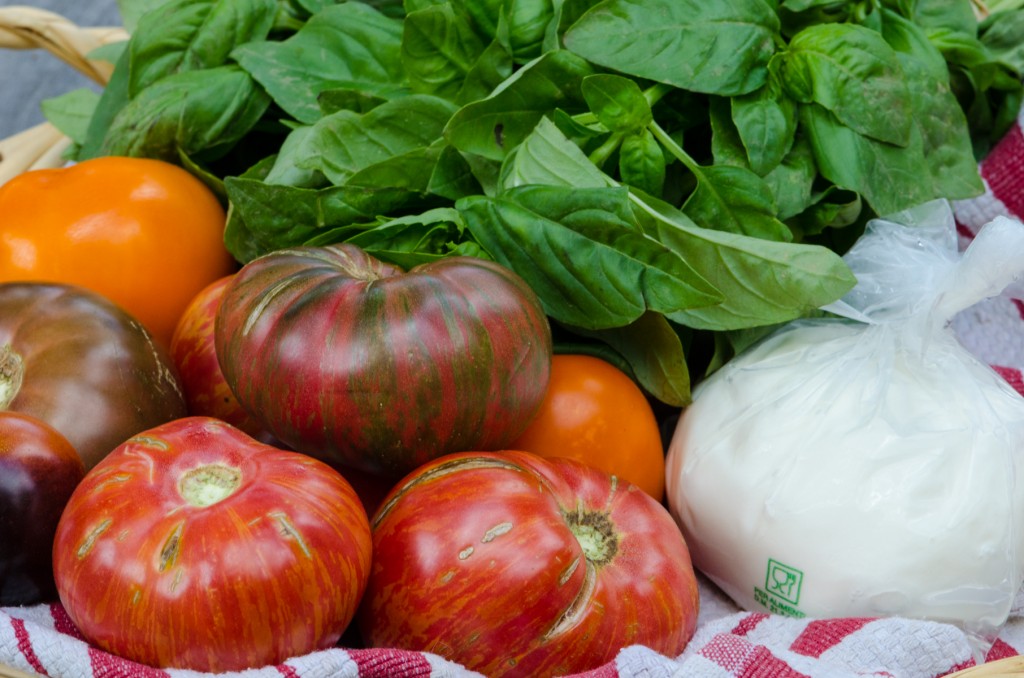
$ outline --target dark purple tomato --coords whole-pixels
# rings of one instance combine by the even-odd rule
[[[0,409],[33,415],[57,429],[74,446],[88,470],[123,441],[143,430],[186,415],[186,404],[174,367],[165,350],[156,344],[141,323],[107,298],[79,287],[59,283],[0,283]]]
[[[72,493],[85,474],[84,464],[69,441],[51,426],[33,416],[7,411],[0,411],[0,606],[24,605],[55,601],[57,597],[52,568],[52,550],[56,528],[62,512]]]

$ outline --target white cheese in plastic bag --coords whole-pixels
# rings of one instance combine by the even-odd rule
[[[857,277],[857,287],[827,310],[845,317],[792,321],[723,366],[694,390],[694,401],[681,416],[668,450],[666,498],[687,539],[695,565],[745,609],[809,617],[902,616],[951,622],[963,627],[982,647],[991,642],[1008,615],[1024,574],[1024,399],[996,373],[961,347],[948,325],[953,315],[986,297],[996,295],[1024,271],[1024,224],[1002,217],[984,227],[963,256],[958,252],[952,212],[944,201],[874,221],[845,259]]]

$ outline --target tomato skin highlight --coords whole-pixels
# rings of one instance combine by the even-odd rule
[[[220,672],[279,663],[290,657],[333,646],[352,619],[366,584],[372,548],[367,517],[354,491],[341,475],[309,456],[269,447],[216,418],[188,417],[151,429],[125,442],[87,475],[71,498],[59,524],[54,546],[54,571],[61,600],[75,624],[92,644],[114,654],[153,666]]]
[[[84,466],[72,444],[55,429],[36,417],[11,411],[0,411],[0,545],[0,606],[27,605],[58,600],[52,572],[52,546],[59,518],[71,494],[86,472]]]
[[[469,257],[450,257],[406,271],[382,262],[351,244],[325,247],[297,247],[268,254],[246,264],[226,291],[215,323],[216,348],[225,377],[240,403],[285,445],[329,461],[396,479],[430,459],[446,453],[470,449],[500,449],[521,432],[541,402],[548,379],[552,349],[550,328],[538,298],[519,276],[493,262]]]
[[[575,459],[638,485],[659,502],[665,498],[665,452],[657,417],[643,392],[628,375],[604,360],[590,355],[558,354],[553,357],[550,380],[543,404],[527,428],[509,447],[549,457],[559,456]]]
[[[32,415],[53,426],[72,443],[88,469],[126,439],[143,430],[185,415],[186,407],[173,362],[137,321],[104,297],[78,286],[27,282],[0,284],[0,408]]]
[[[595,668],[611,661],[622,647],[640,643],[672,657],[682,652],[695,630],[700,596],[685,541],[665,508],[637,487],[569,459],[545,459],[520,451],[449,454],[422,466],[399,483],[373,518],[374,563],[359,615],[359,626],[369,646],[434,652],[488,676],[564,675]]]
[[[199,180],[181,167],[155,159],[107,156],[80,162],[67,167],[23,172],[0,186],[0,212],[3,216],[3,228],[0,232],[0,282],[27,280],[79,284],[108,298],[142,322],[166,351],[179,316],[193,296],[206,284],[238,268],[223,242],[225,212],[214,194]]]

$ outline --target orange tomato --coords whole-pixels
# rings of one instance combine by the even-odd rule
[[[538,414],[525,431],[509,448],[527,451],[546,457],[569,457],[634,483],[658,501],[663,500],[665,480],[665,455],[657,419],[646,396],[630,377],[606,361],[587,355],[558,354],[553,357],[548,389]]]
[[[166,349],[178,320],[191,299],[208,283],[237,269],[236,263],[224,246],[225,211],[215,196],[203,183],[182,168],[159,160],[122,157],[101,157],[58,169],[26,171],[0,186],[0,281],[49,281],[81,285],[111,299],[140,321]]]

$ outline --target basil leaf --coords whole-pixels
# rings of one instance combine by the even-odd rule
[[[558,108],[583,107],[580,92],[581,80],[593,72],[591,66],[584,60],[564,50],[547,53],[518,70],[487,98],[464,106],[450,120],[444,133],[449,142],[459,150],[500,161],[527,136],[544,116]]]
[[[599,330],[587,330],[580,328],[571,328],[577,334],[599,340],[614,349],[629,365],[635,378],[644,389],[661,402],[677,407],[683,407],[691,403],[690,378],[683,345],[678,334],[663,315],[648,311],[626,326]]]
[[[401,60],[413,91],[430,94],[463,103],[485,96],[506,77],[511,73],[511,58],[492,70],[493,80],[482,87],[477,81],[467,89],[467,79],[489,46],[485,38],[476,32],[470,17],[459,12],[449,3],[424,8],[406,15],[401,44]]]
[[[947,83],[932,76],[929,70],[911,57],[903,57],[903,68],[907,71],[912,105],[910,143],[902,148],[861,135],[840,123],[833,115],[814,105],[802,107],[801,125],[808,133],[820,173],[837,185],[860,193],[877,213],[884,215],[937,198],[964,199],[980,194],[984,189],[972,151],[963,113],[956,103]]]
[[[302,168],[319,171],[334,185],[343,185],[355,173],[377,164],[430,145],[441,137],[444,127],[457,107],[443,99],[427,95],[410,95],[386,102],[363,114],[345,110],[326,116],[314,124],[296,151],[296,155],[304,159],[297,164]],[[395,173],[402,173],[402,167],[396,166]]]
[[[128,88],[130,61],[127,48],[121,54],[106,86],[103,90],[88,125],[85,137],[75,156],[75,160],[84,160],[102,155],[105,137],[115,117],[128,102]]]
[[[294,13],[305,20],[323,10],[344,0],[278,0],[279,3],[283,2],[295,9]],[[401,0],[365,0],[366,4],[372,6],[379,11],[389,16],[395,16],[395,12],[401,12]]]
[[[370,229],[364,230],[348,238],[345,242],[356,245],[377,257],[406,269],[450,255],[454,248],[464,243],[466,236],[464,224],[457,210],[450,208],[432,209],[420,215],[396,218]]]
[[[884,215],[898,210],[906,205],[924,202],[933,197],[931,187],[923,185],[920,179],[926,171],[920,134],[912,134],[908,145],[903,147],[885,143],[860,134],[841,123],[832,113],[816,105],[801,107],[801,129],[807,133],[819,172],[831,182],[861,194],[877,213]]]
[[[86,55],[90,60],[97,61],[105,61],[111,64],[116,64],[120,57],[127,49],[129,41],[127,39],[108,43],[99,46],[89,51]]]
[[[1024,34],[1024,8],[1013,10],[1007,10],[991,13],[979,28],[981,40],[993,57],[1008,65],[1020,74],[1024,74],[1024,42],[1021,38]]]
[[[516,63],[524,63],[541,55],[545,35],[549,25],[555,18],[554,0],[506,0],[503,4],[503,15],[508,25],[509,42]],[[465,4],[478,4],[473,1]]]
[[[454,0],[454,4],[470,15],[483,34],[492,39],[499,39],[504,32],[504,40],[517,63],[525,63],[534,59],[541,54],[543,41],[549,25],[556,18],[555,7],[558,3],[551,0]]]
[[[773,197],[768,184],[747,168],[724,165],[713,165],[701,168],[696,188],[683,205],[683,212],[699,225],[705,228],[731,232],[768,240],[791,241],[792,235],[787,226],[776,218]]]
[[[619,174],[622,182],[651,194],[661,194],[664,186],[666,173],[666,162],[663,150],[649,129],[641,129],[640,131],[623,137],[619,153]]]
[[[472,196],[455,203],[475,239],[496,260],[520,274],[539,295],[547,313],[555,320],[586,329],[617,327],[633,322],[647,310],[666,312],[716,303],[719,295],[682,260],[657,242],[643,235],[616,213],[625,207],[626,189],[580,189],[553,187],[522,187],[499,199]]]
[[[328,115],[343,110],[348,110],[364,114],[388,100],[380,96],[369,93],[347,88],[322,90],[317,98],[319,107],[323,115]]]
[[[101,95],[93,89],[85,88],[79,88],[65,93],[56,97],[46,99],[41,102],[41,111],[48,121],[75,143],[81,145],[87,138],[89,123],[100,100]]]
[[[653,119],[650,107],[642,91],[636,81],[624,77],[608,74],[598,74],[584,77],[581,84],[582,94],[589,108],[606,128],[613,132],[634,133],[645,128]]]
[[[128,45],[131,63],[129,83],[129,97],[134,98],[144,89],[164,77],[179,72],[218,67],[227,63],[230,52],[237,46],[253,40],[264,40],[273,26],[278,4],[273,0],[172,0],[141,17]]]
[[[317,100],[320,93],[327,90],[346,88],[390,98],[401,92],[406,85],[400,57],[402,22],[385,16],[368,5],[356,1],[328,7],[316,14],[294,35],[283,41],[250,42],[236,48],[231,54],[271,96],[276,104],[298,121],[311,124],[322,116]]]
[[[912,2],[908,2],[905,11],[901,13],[916,24],[926,29],[946,29],[975,34],[977,29],[977,20],[971,3],[963,0],[917,0]]]
[[[913,57],[930,71],[936,77],[948,79],[947,63],[944,57],[923,28],[893,11],[884,8],[880,11],[883,18],[881,33],[886,41],[897,52]]]
[[[965,116],[948,84],[946,77],[940,77],[919,61],[911,57],[901,58],[902,67],[908,76],[915,126],[920,132],[927,180],[921,182],[931,186],[932,195],[928,198],[966,199],[981,194],[984,188],[972,150],[970,135]]]
[[[354,172],[343,184],[349,186],[361,186],[369,188],[400,188],[409,192],[411,201],[427,193],[427,187],[438,163],[444,144],[440,143],[432,146],[418,147],[406,152],[394,155]]]
[[[444,145],[429,178],[426,189],[431,194],[443,197],[453,201],[466,196],[484,193],[483,189],[470,164],[465,156],[449,145]]]
[[[506,0],[451,0],[459,11],[471,17],[474,24],[481,33],[492,39],[499,34],[499,24],[502,14],[502,7]]]
[[[522,185],[539,184],[558,186],[576,186],[582,188],[602,187],[611,185],[611,180],[584,155],[580,148],[570,141],[551,120],[544,117],[518,147],[506,166],[502,176],[502,186],[507,189]]]
[[[805,137],[799,137],[782,162],[763,178],[772,194],[776,208],[776,216],[781,220],[786,220],[801,213],[814,203],[813,194],[814,181],[818,173],[811,147]]]
[[[169,0],[117,0],[118,9],[125,29],[131,33],[135,31],[139,22],[143,17],[159,8]]]
[[[792,145],[797,127],[796,104],[770,82],[753,93],[731,98],[731,116],[744,147],[751,170],[763,177],[780,163]]]
[[[787,93],[799,102],[817,104],[831,111],[844,125],[865,136],[904,147],[910,143],[911,111],[907,84],[895,52],[878,32],[852,24],[819,24],[804,29],[793,38],[783,58],[781,68],[781,82]]]
[[[331,229],[373,221],[377,214],[384,214],[406,202],[406,193],[399,189],[375,189],[344,187],[330,187],[322,189],[311,189],[267,184],[257,178],[241,177],[227,177],[224,183],[231,205],[225,232],[225,246],[237,260],[244,263],[273,250],[307,243]]]
[[[928,39],[941,53],[948,63],[963,66],[974,67],[990,61],[990,54],[983,44],[974,33],[967,33],[959,30],[943,29],[936,29],[928,32]]]
[[[819,7],[829,7],[838,4],[835,0],[783,0],[780,4],[780,8],[796,13],[802,12]]]
[[[511,55],[503,43],[495,38],[468,71],[462,86],[455,98],[456,102],[461,104],[484,98],[490,94],[508,78],[513,73],[513,64]]]
[[[279,150],[269,161],[269,169],[262,178],[266,183],[308,188],[319,188],[327,185],[328,181],[321,172],[299,166],[304,160],[303,149],[306,144],[306,140],[312,131],[312,126],[299,126],[292,130],[285,138]]]
[[[602,0],[558,0],[554,3],[554,15],[547,28],[542,48],[544,52],[562,49],[562,36],[568,28],[581,18],[584,13],[599,3]]]
[[[720,97],[709,97],[708,104],[708,116],[711,132],[711,151],[714,164],[719,164],[750,168],[749,158],[731,113],[732,106],[730,98]]]
[[[861,213],[862,207],[860,196],[854,192],[831,186],[820,193],[815,195],[813,203],[788,222],[795,231],[804,237],[820,234],[827,228],[840,228],[850,225],[855,222]]]
[[[633,194],[636,218],[647,233],[674,251],[723,295],[723,301],[716,306],[691,309],[668,314],[670,320],[695,329],[720,330],[741,329],[789,321],[843,296],[857,281],[838,254],[821,246],[768,241],[727,232],[700,228],[676,208],[655,198]]]
[[[734,0],[730,2],[707,2],[703,0],[605,0],[587,12],[565,32],[563,40],[566,48],[596,64],[627,74],[664,83],[692,91],[725,95],[737,95],[756,90],[765,82],[768,62],[775,50],[775,41],[780,27],[778,17],[771,4],[765,0]]]
[[[406,14],[422,10],[434,6],[448,4],[449,0],[404,0],[403,5]]]
[[[255,125],[269,105],[269,99],[247,74],[235,65],[199,71],[186,71],[165,77],[144,90],[116,115],[103,142],[101,154],[150,157],[176,162],[180,154],[213,158],[222,156]]]

